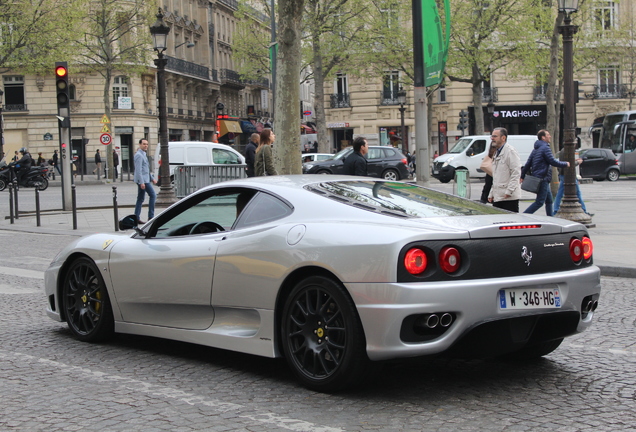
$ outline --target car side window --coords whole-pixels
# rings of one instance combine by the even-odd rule
[[[593,150],[589,150],[586,155],[587,157],[587,159],[598,159],[602,157],[602,156],[600,153],[600,152]]]
[[[240,164],[240,160],[237,154],[224,149],[212,148],[213,164]]]
[[[152,227],[155,238],[160,238],[211,233],[230,230],[249,201],[254,196],[256,192],[252,190],[234,188],[207,193],[194,196],[175,209],[175,211],[164,219],[160,219]]]
[[[486,150],[486,140],[477,140],[472,144],[473,155],[478,155],[482,153]]]
[[[370,148],[368,154],[367,159],[380,159],[383,157],[382,150],[383,149],[375,148]]]
[[[397,153],[394,149],[390,148],[386,148],[382,150],[385,152],[385,157],[389,158],[393,158],[395,157]]]
[[[243,228],[273,221],[287,216],[292,213],[293,209],[287,203],[276,197],[266,193],[261,192],[254,197],[247,207],[243,210],[237,223],[235,229]]]

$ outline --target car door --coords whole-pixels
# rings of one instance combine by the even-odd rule
[[[606,163],[603,157],[603,152],[599,149],[588,149],[580,156],[583,161],[579,168],[580,173],[582,177],[604,177],[605,165]]]
[[[212,324],[214,317],[211,301],[212,282],[218,245],[226,233],[220,229],[230,230],[244,201],[241,197],[253,192],[235,189],[217,189],[193,195],[169,212],[164,213],[154,220],[146,236],[138,235],[116,244],[111,251],[109,267],[114,293],[124,322],[189,329],[206,329]]]
[[[386,164],[386,159],[384,155],[383,149],[380,147],[370,147],[368,152],[366,156],[367,160],[367,175],[373,177],[380,177],[383,171]]]

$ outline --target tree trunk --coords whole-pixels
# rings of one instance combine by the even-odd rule
[[[484,119],[482,105],[482,90],[481,85],[482,81],[480,73],[477,65],[473,65],[472,72],[472,82],[473,104],[474,108],[475,128],[475,135],[484,135]]]
[[[279,21],[276,95],[275,118],[275,131],[277,135],[277,142],[274,146],[274,154],[277,171],[281,174],[301,174],[300,124],[300,118],[299,114],[300,98],[299,80],[301,65],[301,43],[302,20],[304,8],[304,0],[278,0]]]
[[[323,61],[322,57],[320,40],[318,35],[314,35],[312,44],[314,61],[313,64],[314,81],[315,89],[314,106],[316,122],[318,143],[318,152],[325,153],[331,153],[327,128],[326,124],[325,109]]]

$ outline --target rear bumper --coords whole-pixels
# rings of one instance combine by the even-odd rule
[[[452,350],[454,346],[471,340],[490,341],[479,357],[491,351],[493,355],[521,348],[528,343],[555,339],[583,331],[591,324],[594,313],[581,314],[582,304],[585,297],[600,294],[600,271],[597,266],[570,271],[519,277],[428,283],[346,284],[356,304],[365,332],[369,359],[376,360],[437,354]],[[509,288],[537,288],[555,284],[561,292],[561,308],[555,309],[503,310],[498,307],[499,290]],[[453,314],[454,320],[443,333],[429,340],[405,342],[402,337],[405,325],[410,325],[413,316],[432,313],[439,314],[446,313]],[[514,333],[528,326],[532,327],[521,338]],[[563,327],[551,326],[550,323],[564,323]],[[525,318],[535,323],[518,323]]]

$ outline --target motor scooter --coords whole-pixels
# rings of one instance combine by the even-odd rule
[[[48,168],[46,167],[36,166],[38,167],[31,167],[27,173],[23,175],[18,186],[21,187],[36,187],[41,191],[48,189],[49,183],[47,176],[48,172]],[[14,178],[16,178],[15,168],[11,165],[7,165],[4,160],[0,162],[0,191],[3,191]]]

